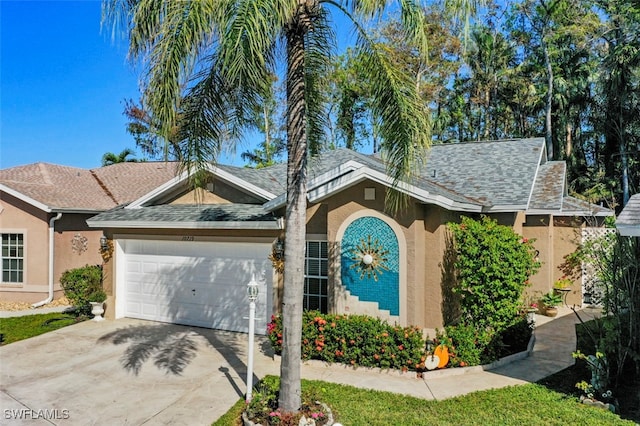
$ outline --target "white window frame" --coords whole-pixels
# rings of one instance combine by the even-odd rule
[[[1,232],[2,238],[0,245],[2,252],[0,256],[2,259],[2,275],[0,278],[3,285],[16,286],[24,285],[26,274],[25,262],[26,256],[26,232],[18,230],[4,230]],[[22,237],[21,246],[22,256],[4,256],[4,235],[18,235]],[[16,272],[20,274],[20,280],[16,281],[5,281],[5,270],[10,274],[14,269],[5,269],[4,264],[6,260],[18,260],[18,263],[22,263],[20,267],[15,269]],[[16,241],[16,249],[20,247]],[[11,247],[11,242],[9,242],[9,247]]]
[[[319,297],[319,310],[324,313],[328,312],[328,248],[328,241],[324,240],[314,240],[305,240],[305,263],[304,278],[303,301],[303,310],[309,310],[309,302],[311,297]],[[320,244],[319,255],[318,257],[309,257],[310,252],[309,247],[310,243]],[[310,280],[314,279],[319,281],[318,293],[312,293],[308,292],[310,285]],[[318,262],[318,269],[317,274],[309,274],[309,262],[310,260]],[[322,256],[323,249],[321,248],[324,243],[325,249],[326,257]],[[323,275],[323,261],[326,267]],[[326,290],[325,294],[322,292],[323,286]]]

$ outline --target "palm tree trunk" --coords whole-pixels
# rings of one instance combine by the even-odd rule
[[[573,145],[572,134],[573,130],[572,125],[571,123],[567,122],[566,127],[566,133],[565,154],[565,159],[568,159],[567,160],[571,157],[572,153]]]
[[[619,144],[618,146],[621,159],[621,176],[622,198],[622,207],[626,206],[627,203],[630,197],[629,180],[629,173],[628,158],[626,150],[625,141],[625,137],[624,124],[622,118],[622,112],[620,112],[619,137]]]
[[[298,15],[289,26],[286,33],[287,45],[287,132],[288,155],[287,176],[287,205],[285,217],[285,264],[282,314],[283,318],[283,346],[281,364],[281,376],[279,406],[285,412],[299,411],[301,404],[301,370],[300,372],[304,270],[304,256],[299,255],[305,251],[306,211],[306,177],[307,145],[305,111],[306,107],[304,95],[305,84],[304,67],[304,39],[305,29],[304,20]]]
[[[270,130],[269,115],[269,110],[266,101],[263,106],[264,129],[265,137],[265,159],[267,165],[271,165],[271,156],[270,147],[271,141],[270,134],[271,128]]]
[[[544,41],[544,34],[543,37],[543,47],[545,64],[547,71],[547,89],[545,123],[546,131],[545,136],[547,151],[547,160],[554,160],[554,150],[552,134],[552,105],[554,82],[553,72],[550,60],[548,47]]]

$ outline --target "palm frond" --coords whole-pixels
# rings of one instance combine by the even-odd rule
[[[313,29],[307,34],[305,42],[305,91],[308,149],[311,155],[315,155],[321,151],[324,138],[324,123],[326,119],[326,105],[325,92],[323,88],[326,76],[329,74],[331,65],[331,53],[335,45],[335,35],[327,20],[327,11],[318,7],[317,15],[313,17]]]
[[[137,2],[134,0],[103,0],[101,7],[101,30],[105,30],[108,26],[113,40],[116,36],[127,36],[131,30],[131,26],[133,10]]]
[[[401,183],[410,181],[415,170],[419,166],[430,143],[430,123],[428,110],[419,97],[413,79],[406,71],[396,67],[381,45],[375,43],[361,26],[354,22],[358,33],[358,53],[362,61],[364,71],[369,75],[372,99],[372,110],[374,118],[377,122],[379,133],[383,140],[382,147],[383,156],[387,165],[388,173],[393,178],[393,187],[398,188]],[[423,20],[415,18],[416,10],[408,10],[402,14],[408,18],[402,22],[410,26],[404,29],[412,37],[420,39],[419,33],[424,31]],[[398,211],[408,200],[397,191],[390,191],[388,199],[388,203],[390,211]],[[402,2],[402,7],[419,8],[414,2]]]
[[[182,160],[180,167],[182,171],[187,170],[193,186],[202,186],[205,182],[204,176],[209,163],[217,158],[226,142],[238,140],[242,132],[242,124],[235,119],[232,106],[234,102],[232,98],[234,93],[226,84],[218,72],[214,57],[212,60],[212,65],[201,73],[199,80],[192,88],[184,99],[182,107],[182,116],[180,132],[180,152]]]
[[[235,106],[238,118],[249,119],[253,111],[259,108],[268,94],[272,80],[271,76],[275,74],[275,47],[285,25],[291,18],[294,8],[290,0],[241,0],[239,1],[229,1],[229,7],[225,10],[226,15],[223,19],[226,25],[221,36],[221,41],[217,48],[218,62],[223,79],[228,82],[229,86],[235,88],[237,102]]]
[[[445,0],[444,4],[444,8],[455,21],[462,23],[463,27],[464,43],[464,49],[465,51],[470,28],[470,21],[471,17],[475,16],[479,7],[486,5],[489,1],[485,0]]]
[[[188,2],[165,0],[139,0],[133,9],[130,37],[130,56],[135,59],[146,54],[147,70],[144,99],[152,114],[161,125],[161,132],[166,140],[176,124],[176,119],[184,89],[190,76],[202,53],[210,44],[215,36],[215,28],[220,8],[225,2],[206,2],[202,1]]]
[[[381,151],[387,167],[387,173],[393,178],[393,187],[397,188],[401,183],[411,181],[415,171],[422,163],[426,149],[430,144],[430,116],[426,106],[422,102],[419,97],[412,77],[402,70],[394,66],[390,59],[379,46],[373,44],[363,45],[364,64],[372,78],[372,103],[373,115],[378,121],[380,135],[383,139]],[[400,209],[407,200],[402,197],[398,197],[398,193],[392,193],[390,199],[390,210],[395,211]]]

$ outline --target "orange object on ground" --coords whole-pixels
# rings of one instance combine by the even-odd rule
[[[440,345],[435,349],[434,353],[439,359],[438,367],[436,368],[443,368],[448,364],[449,360],[449,358],[448,347],[444,345]]]

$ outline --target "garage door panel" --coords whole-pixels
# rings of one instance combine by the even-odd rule
[[[122,244],[125,254],[125,316],[168,322],[238,331],[247,331],[248,304],[246,286],[253,276],[259,281],[260,293],[256,308],[256,332],[265,334],[267,318],[270,314],[270,298],[272,269],[267,257],[272,247],[268,244],[244,243],[220,243],[149,241],[127,240]]]
[[[145,303],[141,303],[142,309],[142,314],[145,315],[153,317],[156,316],[161,315],[160,306],[155,304]]]

